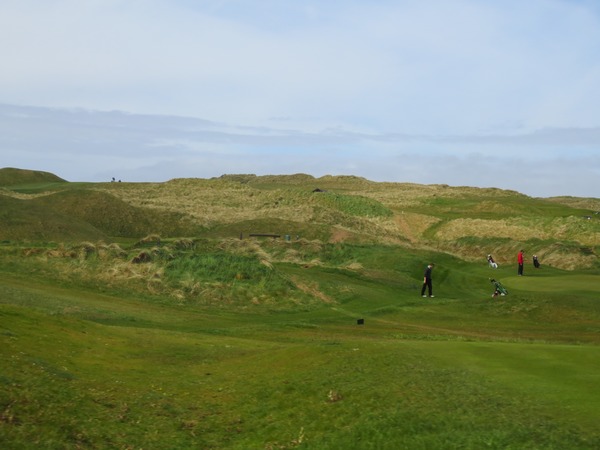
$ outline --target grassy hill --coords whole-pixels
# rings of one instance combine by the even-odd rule
[[[180,179],[161,184],[142,184],[125,188],[108,183],[102,187],[129,204],[165,211],[175,211],[185,214],[209,229],[233,230],[235,225],[260,220],[272,220],[277,234],[301,235],[313,226],[321,239],[327,241],[372,242],[409,245],[418,248],[446,251],[469,260],[482,260],[491,252],[501,264],[513,263],[518,249],[523,248],[530,257],[535,253],[547,264],[563,268],[592,267],[598,263],[598,246],[600,242],[600,216],[592,214],[595,210],[544,199],[533,198],[511,191],[437,185],[419,185],[400,183],[378,183],[355,177],[323,177],[318,179],[300,174],[289,176],[225,176],[214,179]],[[274,224],[280,220],[286,221],[287,229]],[[237,231],[256,232],[262,231],[257,228]],[[309,236],[318,236],[316,231]]]
[[[45,185],[53,183],[65,182],[65,180],[49,172],[29,170],[13,168],[0,168],[0,186],[14,186],[38,184],[43,184]]]
[[[67,240],[96,240],[107,239],[107,235],[92,225],[85,221],[39,205],[33,202],[21,200],[0,194],[0,240],[36,241],[41,242]]]
[[[163,183],[32,183],[4,189],[2,193],[65,216],[85,222],[101,233],[109,236],[139,239],[148,234],[158,234],[164,237],[220,236],[225,237],[254,234],[272,234],[298,236],[330,242],[360,242],[401,244],[424,249],[444,251],[472,261],[483,260],[488,253],[492,253],[500,264],[512,264],[519,249],[524,248],[529,258],[535,253],[545,264],[567,269],[593,267],[598,264],[598,247],[600,243],[600,215],[595,214],[598,200],[565,198],[546,199],[532,198],[513,191],[439,185],[419,185],[404,183],[379,183],[352,176],[328,176],[317,178],[303,174],[286,176],[227,175],[212,179],[178,179]],[[16,233],[9,226],[4,232],[4,239],[21,239],[26,231]],[[80,239],[83,233],[64,233],[64,240]],[[13,176],[11,183],[23,179],[28,170]],[[99,233],[89,233],[88,240],[96,240]],[[62,238],[54,233],[53,240]]]
[[[515,192],[493,189],[374,182],[356,177],[314,177],[300,174],[291,176],[230,175],[212,179],[180,179],[162,183],[10,183],[0,190],[0,440],[4,449],[200,448],[205,449],[520,449],[600,449],[600,268],[597,257],[599,227],[593,201],[531,198]],[[513,258],[519,248],[540,255],[541,270],[526,264],[525,276],[518,278]],[[434,298],[420,297],[424,266],[434,260]],[[491,277],[503,282],[509,295],[492,298]],[[501,265],[497,270],[487,267],[485,254],[492,252]]]
[[[175,211],[170,212],[151,210],[130,205],[109,193],[95,189],[96,183],[69,183],[54,175],[44,172],[5,168],[0,170],[0,185],[5,185],[0,190],[0,202],[3,207],[0,216],[0,239],[5,240],[57,241],[68,242],[105,240],[109,238],[127,238],[138,239],[148,234],[157,233],[167,236],[179,236],[198,235],[202,230],[202,226],[196,224],[187,217]]]
[[[154,232],[170,236],[184,236],[200,234],[202,228],[194,224],[185,216],[176,212],[159,212],[130,205],[106,192],[84,188],[60,191],[51,195],[39,196],[28,201],[30,203],[46,210],[59,212],[65,216],[86,222],[109,236],[118,237],[141,237]]]

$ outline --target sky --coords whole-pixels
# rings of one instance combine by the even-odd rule
[[[47,171],[71,181],[165,181],[175,178],[211,178],[226,174],[266,174],[355,175],[371,180],[511,189],[537,198],[564,195],[600,198],[600,2],[593,0],[23,0],[0,0],[0,166]]]

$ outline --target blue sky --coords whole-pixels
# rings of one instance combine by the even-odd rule
[[[600,7],[597,1],[573,0],[385,0],[375,1],[219,0],[17,0],[0,2],[0,54],[3,60],[0,75],[0,166],[46,170],[72,181],[103,181],[114,177],[129,181],[162,181],[182,177],[213,177],[228,173],[338,175],[358,175],[372,180],[494,187],[516,190],[532,196],[570,195],[600,198]]]

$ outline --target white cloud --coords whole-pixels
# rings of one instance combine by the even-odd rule
[[[551,168],[559,168],[558,157],[568,152],[579,165],[598,149],[600,123],[600,63],[597,58],[600,39],[600,11],[595,2],[558,0],[484,2],[476,0],[399,0],[365,1],[219,0],[197,2],[190,0],[26,0],[0,4],[0,53],[3,59],[0,74],[0,104],[79,108],[74,114],[61,109],[22,109],[12,113],[37,115],[38,120],[15,122],[16,118],[0,114],[0,127],[9,131],[1,140],[4,154],[28,164],[10,149],[21,149],[23,155],[44,148],[49,162],[63,154],[94,157],[117,158],[133,171],[171,160],[172,175],[195,163],[186,156],[214,151],[209,163],[224,173],[231,154],[283,154],[270,165],[251,158],[230,161],[231,167],[284,172],[297,166],[318,171],[368,170],[371,179],[380,179],[411,171],[391,170],[384,162],[397,155],[418,155],[416,174],[425,163],[423,152],[467,168],[471,153],[497,157],[509,169],[519,160],[549,162],[544,175],[532,165],[530,171],[544,178]],[[457,170],[467,185],[469,171]],[[140,157],[159,158],[147,165]],[[381,164],[364,156],[375,155]],[[438,176],[453,179],[442,171]],[[310,161],[301,156],[310,152]]]
[[[125,114],[117,112],[97,112],[0,105],[0,142],[7,165],[49,171],[72,181],[102,181],[114,176],[132,181],[161,181],[183,177],[212,177],[227,173],[286,174],[302,172],[318,176],[329,174],[359,175],[376,181],[389,181],[501,187],[539,196],[564,195],[598,196],[600,192],[600,157],[596,149],[600,146],[600,129],[548,129],[528,134],[512,135],[438,136],[349,132],[339,129],[308,132],[288,128],[242,127],[182,117]]]

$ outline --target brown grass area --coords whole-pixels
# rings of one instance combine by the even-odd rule
[[[600,233],[594,230],[593,224],[588,224],[585,219],[578,217],[567,217],[565,218],[556,218],[551,220],[543,219],[512,218],[493,220],[461,218],[450,221],[440,227],[436,234],[437,238],[443,240],[454,240],[466,236],[471,236],[485,238],[508,238],[520,241],[526,241],[532,239],[561,239],[576,240],[585,245],[600,245]]]
[[[420,206],[426,201],[438,197],[459,199],[469,197],[497,198],[499,199],[508,195],[523,195],[512,191],[503,190],[495,188],[479,188],[463,186],[459,187],[452,187],[447,185],[439,184],[426,185],[411,183],[403,183],[381,182],[358,187],[358,189],[348,191],[348,193],[364,195],[379,201],[386,206],[400,211],[404,208],[408,208]],[[494,208],[498,208],[498,202],[488,201],[488,205],[494,203]]]
[[[332,231],[331,236],[329,240],[329,242],[333,243],[337,243],[346,241],[350,239],[353,235],[350,231],[343,229],[335,227],[334,227]]]
[[[588,209],[596,212],[600,210],[600,198],[588,198],[572,197],[564,196],[562,197],[556,197],[548,198],[547,200],[575,208]]]
[[[22,193],[1,187],[0,188],[0,195],[3,195],[21,200],[27,200],[35,198],[42,197],[54,194],[54,192],[50,191],[35,193]]]
[[[259,190],[243,184],[229,182],[224,180],[178,179],[162,184],[147,184],[134,186],[130,189],[115,189],[108,186],[101,189],[107,189],[114,195],[131,205],[167,211],[183,213],[192,217],[201,225],[209,227],[217,224],[230,223],[272,216],[285,220],[296,220],[300,217],[311,217],[312,209],[309,203],[289,200],[278,190]]]
[[[192,218],[198,224],[209,227],[246,221],[272,219],[314,225],[326,225],[331,231],[328,242],[374,242],[438,248],[467,259],[478,258],[492,252],[502,262],[511,262],[518,248],[529,241],[547,241],[544,248],[535,249],[536,253],[549,263],[562,267],[582,265],[588,267],[596,257],[569,253],[549,246],[558,241],[576,242],[589,247],[600,245],[600,232],[597,219],[587,220],[578,216],[562,217],[528,214],[528,197],[516,192],[492,188],[454,187],[443,185],[424,185],[409,183],[372,182],[363,178],[328,176],[317,178],[302,174],[287,176],[234,175],[211,179],[176,179],[165,183],[107,184],[96,187],[107,191],[131,205],[180,213]],[[350,215],[324,204],[320,195],[311,193],[314,188],[321,188],[329,192],[368,197],[378,201],[395,212],[393,217],[362,217]],[[600,200],[561,198],[552,200],[575,207],[600,207]],[[229,250],[255,252],[260,250],[246,247],[238,239],[226,244]],[[482,240],[481,244],[475,242],[469,246],[455,242],[467,236]],[[496,242],[494,248],[483,248],[486,239],[507,239],[509,243]],[[302,259],[297,252],[290,250],[282,258],[289,261],[298,261]],[[467,213],[456,219],[455,205]],[[266,265],[271,263],[266,254],[260,257]],[[523,209],[521,214],[515,213],[515,206]]]
[[[430,216],[422,214],[405,212],[405,213],[398,214],[393,218],[400,234],[408,239],[410,242],[415,243],[419,241],[422,237],[424,232],[433,225],[441,220],[440,219]]]
[[[398,242],[398,227],[391,218],[372,218],[352,216],[330,208],[322,207],[320,195],[312,195],[310,190],[276,189],[259,189],[247,184],[221,179],[178,179],[161,184],[140,184],[123,186],[108,184],[96,189],[106,190],[120,199],[134,206],[180,213],[190,216],[198,224],[207,227],[223,224],[228,224],[259,219],[272,218],[294,222],[332,225],[334,230],[333,243],[349,239],[360,240],[369,237],[373,240],[382,239],[388,242]],[[357,186],[352,183],[354,176],[345,181],[347,186]],[[322,177],[329,183],[338,177]],[[371,182],[364,180],[358,184],[372,186]],[[363,191],[359,189],[356,195],[362,195]]]
[[[571,270],[589,268],[593,267],[597,260],[596,255],[584,255],[570,251],[565,251],[552,246],[544,249],[537,253],[537,254],[542,266],[547,265],[567,270]],[[532,266],[531,270],[535,270]]]
[[[549,235],[542,230],[537,229],[537,227],[531,227],[518,221],[511,219],[491,220],[462,218],[453,220],[441,226],[436,234],[437,238],[443,240],[455,240],[465,236],[484,237],[512,238],[521,241],[535,238],[546,239]]]
[[[203,219],[206,226],[213,222],[226,223],[237,220],[247,220],[275,213],[281,219],[292,220],[302,217],[310,217],[314,207],[319,201],[307,195],[301,197],[291,194],[290,188],[297,186],[299,191],[310,192],[310,186],[321,188],[350,195],[358,195],[371,198],[397,211],[408,208],[422,205],[424,201],[437,197],[458,198],[471,196],[480,197],[502,197],[507,195],[507,191],[491,188],[452,187],[445,185],[423,185],[408,183],[371,182],[362,178],[349,176],[326,176],[316,179],[306,175],[299,174],[294,176],[284,177],[279,176],[231,176],[214,179],[175,179],[165,183],[108,184],[95,188],[105,190],[132,205],[186,213],[198,219]],[[499,203],[483,202],[481,208],[498,210],[503,208]],[[284,186],[285,190],[274,187],[267,189],[255,187],[267,185]],[[235,181],[240,177],[243,182]]]

